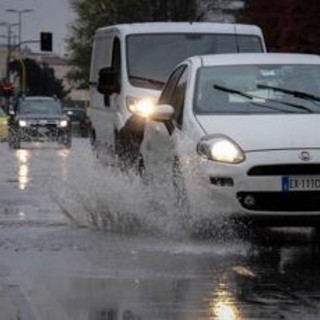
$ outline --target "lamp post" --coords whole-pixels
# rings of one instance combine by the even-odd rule
[[[27,13],[35,11],[31,9],[18,10],[16,9],[8,9],[5,11],[13,13],[18,13],[18,22],[19,30],[18,34],[19,40],[18,46],[19,50],[19,58],[21,55],[21,45],[22,39],[21,41],[22,33],[22,25],[21,18],[23,13]]]

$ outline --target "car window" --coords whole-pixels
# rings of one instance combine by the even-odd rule
[[[189,68],[185,67],[176,85],[172,94],[170,103],[174,108],[175,112],[174,113],[174,117],[173,117],[176,122],[177,125],[180,126],[182,125],[182,121],[183,109],[185,98],[186,91],[188,78],[188,69]]]
[[[62,113],[62,110],[60,102],[55,100],[44,100],[38,99],[40,100],[22,100],[19,104],[17,112],[20,114],[31,114],[29,115],[36,114],[53,115]]]
[[[164,89],[159,99],[159,104],[171,104],[172,102],[172,96],[174,93],[176,85],[179,80],[181,75],[186,67],[185,65],[178,67],[171,75],[168,80]]]

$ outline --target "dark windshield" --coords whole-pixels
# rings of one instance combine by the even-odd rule
[[[26,115],[27,114],[33,114],[52,115],[60,115],[62,112],[62,110],[60,102],[55,100],[46,100],[38,99],[40,100],[33,99],[35,100],[25,100],[20,102],[18,109],[18,113]]]
[[[128,74],[130,83],[134,86],[161,89],[171,71],[178,63],[191,56],[218,53],[253,52],[260,52],[263,50],[260,38],[256,36],[246,35],[220,34],[196,34],[151,34],[131,35],[127,37],[127,50]]]
[[[197,114],[239,114],[274,113],[320,113],[320,65],[288,65],[276,64],[274,65],[240,65],[228,66],[206,67],[202,68],[198,71],[196,88],[194,98],[194,112]]]

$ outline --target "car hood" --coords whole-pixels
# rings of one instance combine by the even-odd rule
[[[298,148],[320,148],[320,114],[305,114],[267,115],[206,115],[196,116],[197,121],[201,126],[205,134],[209,135],[216,134],[222,134],[227,136],[233,140],[245,151],[254,151],[275,149]]]
[[[60,115],[53,115],[35,114],[21,114],[16,116],[16,120],[22,120],[20,119],[27,120],[44,120],[42,119],[49,120],[67,120],[68,118],[67,116],[62,114]]]

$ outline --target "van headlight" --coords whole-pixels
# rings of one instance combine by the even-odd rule
[[[28,124],[26,120],[19,120],[18,125],[19,123],[19,127],[27,127]]]
[[[239,164],[245,160],[245,154],[237,144],[229,138],[222,135],[214,136],[205,137],[201,139],[197,146],[197,152],[202,156],[204,156],[211,160],[219,162],[234,164]]]
[[[134,114],[136,114],[142,117],[148,118],[152,113],[156,104],[155,100],[151,98],[145,98],[127,97],[126,101],[127,103],[127,107],[130,112]]]
[[[59,127],[64,128],[68,126],[68,121],[66,120],[62,120],[60,121],[59,122]]]

